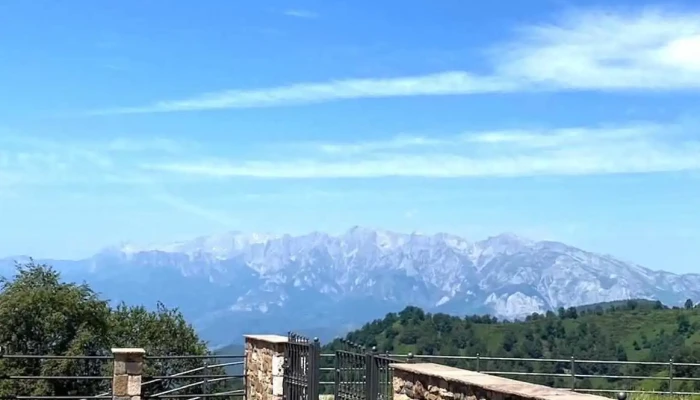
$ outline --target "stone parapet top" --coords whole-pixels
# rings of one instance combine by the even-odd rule
[[[523,398],[546,400],[600,400],[605,398],[595,395],[573,392],[566,389],[557,389],[549,387],[476,372],[432,363],[398,363],[390,365],[395,370],[442,379],[449,381],[477,387],[490,391],[503,393]]]
[[[244,338],[247,339],[260,341],[272,343],[288,343],[288,337],[280,335],[268,334],[250,334],[248,335],[244,335]]]
[[[145,349],[141,348],[112,348],[111,351],[114,354],[145,354]]]

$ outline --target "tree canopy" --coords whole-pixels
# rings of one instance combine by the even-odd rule
[[[650,361],[668,363],[671,358],[677,363],[700,363],[700,310],[689,301],[682,307],[666,308],[658,301],[630,300],[561,310],[541,314],[533,314],[520,322],[501,321],[489,316],[470,316],[462,317],[427,313],[416,307],[408,307],[400,312],[387,314],[385,318],[373,321],[346,336],[347,340],[368,347],[375,347],[382,353],[454,356],[517,358],[540,359],[557,359],[557,362],[539,361],[492,361],[481,359],[479,369],[483,371],[558,373],[561,377],[525,376],[510,376],[537,383],[566,388],[571,387],[571,359],[614,361]],[[669,365],[646,365],[580,362],[575,364],[575,373],[582,375],[606,375],[610,378],[580,378],[576,380],[577,387],[603,389],[637,388],[647,390],[667,390]],[[477,369],[475,360],[438,358],[431,361],[469,369]],[[700,368],[678,365],[673,367],[675,377],[700,377]],[[674,384],[674,391],[697,391],[700,387],[700,381],[678,380]],[[656,376],[655,380],[626,380],[609,376]],[[333,351],[339,343],[335,342],[326,346],[326,351]]]
[[[200,356],[209,354],[207,347],[177,309],[169,309],[161,303],[152,312],[142,306],[128,306],[123,303],[113,308],[87,285],[63,282],[59,273],[50,266],[31,263],[17,264],[14,277],[0,279],[0,344],[7,355],[36,356],[97,356],[93,359],[52,359],[5,357],[0,359],[0,374],[18,376],[112,376],[111,347],[139,347],[145,349],[147,356],[195,355]],[[93,395],[110,392],[111,380],[81,380],[55,379],[50,380],[2,379],[0,383],[0,395]],[[144,376],[162,376],[203,366],[205,359],[147,359]],[[195,381],[162,380],[144,386],[144,394],[152,394]],[[195,387],[178,393],[201,393],[201,388]],[[223,374],[223,368],[207,371],[208,374]]]

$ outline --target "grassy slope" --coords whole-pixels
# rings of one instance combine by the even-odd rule
[[[654,309],[647,304],[643,304],[641,308],[630,310],[619,309],[601,314],[590,312],[584,314],[575,319],[567,319],[561,320],[567,331],[575,331],[577,326],[585,322],[593,323],[599,327],[605,332],[605,336],[609,338],[615,343],[623,346],[629,361],[649,360],[649,349],[644,348],[642,337],[645,336],[651,341],[663,331],[670,335],[678,329],[678,317],[682,315],[686,316],[695,329],[693,333],[685,337],[685,345],[692,348],[698,348],[700,344],[700,309]],[[543,320],[530,321],[502,324],[472,324],[472,328],[479,341],[485,344],[487,351],[482,355],[491,354],[496,354],[502,345],[504,337],[509,330],[517,336],[521,335],[528,325],[543,324]],[[393,342],[394,353],[404,354],[416,351],[415,345],[402,344],[395,338]],[[650,379],[643,381],[635,381],[637,389],[650,390],[658,390],[659,380]],[[387,339],[382,332],[375,335],[378,347],[382,348]],[[407,328],[397,321],[391,326],[399,332]],[[462,355],[475,356],[469,350],[462,349],[456,354],[449,355]],[[666,371],[656,372],[657,377],[669,376]],[[554,355],[544,353],[544,357],[553,357]],[[700,362],[700,359],[691,361]],[[594,306],[587,309],[593,310]],[[641,345],[635,346],[635,342]],[[657,361],[668,361],[665,359]]]

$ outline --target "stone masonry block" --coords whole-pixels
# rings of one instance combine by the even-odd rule
[[[132,396],[141,396],[141,387],[142,379],[141,375],[128,375],[127,384],[127,395]]]
[[[128,397],[128,391],[129,375],[117,375],[113,377],[112,393],[114,397]]]
[[[143,363],[141,362],[126,362],[125,365],[125,373],[129,375],[141,375],[143,371]],[[116,366],[115,364],[115,368],[116,370]]]
[[[116,375],[124,375],[127,373],[126,370],[126,361],[116,360],[114,362],[114,369],[113,374]]]

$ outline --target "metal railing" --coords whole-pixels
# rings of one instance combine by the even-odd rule
[[[113,355],[95,356],[23,355],[4,354],[0,354],[0,400],[47,400],[51,399],[64,400],[73,400],[106,399],[112,395],[111,388],[113,378],[112,365],[114,359]],[[161,365],[153,366],[157,370],[168,370],[174,363],[200,360],[203,365],[178,372],[159,375],[142,375],[142,399],[180,399],[199,400],[207,398],[231,398],[244,396],[243,355],[177,355],[175,356],[146,356],[144,366],[147,371],[149,362]],[[88,370],[98,373],[92,375],[82,374],[61,374],[51,375],[40,373],[29,375],[21,375],[4,372],[15,370],[26,370],[28,369],[39,371],[67,369],[80,372]],[[240,366],[241,373],[226,373],[225,368]],[[148,393],[151,388],[159,384],[161,390]],[[191,392],[195,388],[199,388],[197,393],[179,393],[184,391]],[[61,393],[59,394],[31,394],[36,392]],[[19,382],[15,385],[2,384],[9,381]],[[22,385],[23,381],[30,381],[30,384]],[[97,362],[102,365],[86,365]],[[208,360],[217,360],[211,365]],[[219,362],[227,359],[236,361]]]
[[[528,358],[473,356],[390,354],[381,354],[388,360],[400,362],[433,362],[441,364],[454,364],[483,373],[523,380],[541,377],[555,378],[559,384],[558,388],[590,393],[609,394],[618,392],[684,396],[700,396],[700,391],[678,390],[684,382],[699,383],[694,387],[700,387],[700,377],[685,376],[690,369],[700,370],[700,363],[666,362],[599,360],[568,358]],[[35,400],[56,400],[104,399],[110,396],[111,368],[112,356],[9,355],[0,353],[0,399]],[[151,376],[143,374],[142,399],[177,399],[200,400],[208,398],[229,398],[245,396],[242,355],[216,355],[196,356],[179,355],[175,356],[145,356],[145,369],[166,370],[179,362],[201,360],[202,365],[177,372]],[[595,364],[602,366],[610,365],[627,366],[646,366],[656,371],[654,375],[585,373]],[[322,361],[319,369],[322,378],[334,377],[336,370],[333,353],[325,353],[320,355]],[[45,374],[28,375],[12,374],[13,369],[20,370],[28,366],[37,371],[70,371],[94,373],[43,375]],[[639,390],[640,381],[664,382],[665,390]],[[599,389],[580,387],[584,380],[606,380],[608,388]],[[535,364],[554,364],[556,372],[534,372]],[[61,393],[56,395],[32,395],[41,381],[48,392]],[[7,393],[12,389],[2,383],[8,381],[31,382],[20,386],[15,392]],[[322,387],[329,388],[339,383],[334,379],[324,379],[319,382]],[[222,369],[241,366],[241,373],[221,373]],[[238,383],[238,387],[223,388],[223,382]],[[520,371],[524,366],[531,366],[530,371]],[[85,390],[103,387],[90,393]],[[681,369],[685,370],[686,374],[680,375]],[[30,390],[26,395],[21,390]],[[103,364],[90,366],[91,363]],[[210,364],[208,360],[217,360]]]
[[[113,377],[104,373],[107,369],[105,362],[114,360],[112,356],[26,355],[5,354],[0,351],[0,358],[2,365],[0,372],[0,399],[66,399],[90,399],[99,397],[93,394],[35,395],[17,393],[49,392],[77,393],[82,388],[89,389],[99,387],[108,387],[111,383]],[[20,375],[7,372],[16,371],[26,371],[33,370],[39,371],[52,370],[64,371],[62,374],[46,375],[41,373],[32,375]],[[70,376],[65,371],[72,370]],[[15,383],[8,385],[7,381]],[[89,372],[96,372],[93,374],[86,374]]]
[[[519,380],[525,380],[530,377],[543,377],[558,378],[567,382],[569,386],[556,388],[589,393],[611,394],[619,392],[685,396],[700,395],[700,391],[690,391],[674,390],[674,384],[685,382],[700,382],[700,377],[678,376],[676,372],[678,367],[700,368],[700,363],[678,363],[671,359],[667,362],[596,360],[569,358],[523,358],[501,357],[488,357],[477,354],[473,356],[428,355],[398,354],[390,354],[385,355],[400,362],[432,362],[440,364],[447,364],[451,361],[460,361],[464,363],[469,363],[469,369],[486,374],[507,377]],[[582,366],[593,364],[602,365],[639,366],[660,367],[666,370],[666,374],[647,375],[617,374],[589,374],[577,372]],[[514,362],[521,363],[528,363],[532,365],[544,363],[566,365],[562,372],[533,372],[509,370],[491,366],[498,363],[505,364]],[[599,379],[611,381],[619,381],[615,388],[605,389],[584,388],[579,385],[584,379],[593,380]],[[668,390],[641,390],[633,383],[646,380],[666,382]],[[321,356],[325,365],[333,364],[329,360],[335,358],[336,354],[324,352]],[[324,367],[320,369],[325,377],[329,377],[334,371],[336,367]],[[323,380],[319,385],[324,386],[336,385],[335,381]]]
[[[142,385],[142,389],[159,382],[195,380],[175,387],[151,394],[142,394],[141,399],[179,399],[197,400],[206,398],[239,397],[244,396],[244,388],[236,389],[223,387],[219,384],[229,381],[238,380],[242,383],[245,376],[242,374],[212,373],[227,367],[242,365],[244,356],[240,355],[176,355],[172,356],[145,356],[146,367],[150,361],[195,360],[201,360],[205,365],[184,371],[161,376],[142,376],[145,381]],[[235,359],[239,361],[208,364],[211,359],[220,360]],[[200,388],[198,393],[176,393],[195,388]],[[200,371],[200,374],[193,374]]]

